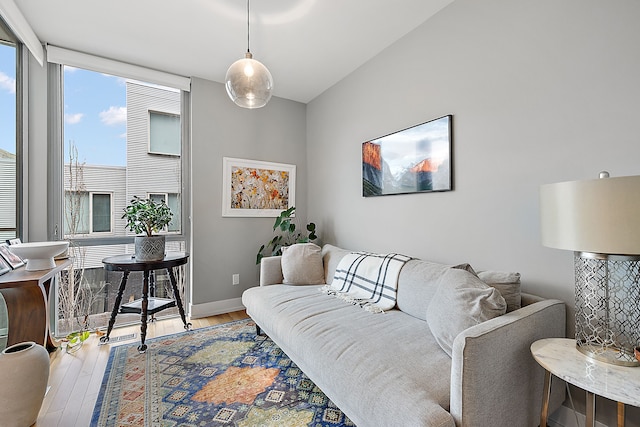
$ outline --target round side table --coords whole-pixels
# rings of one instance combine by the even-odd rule
[[[138,261],[130,254],[113,256],[103,259],[104,268],[109,271],[120,271],[124,273],[121,280],[106,335],[100,338],[100,342],[108,342],[118,312],[127,313],[141,313],[141,344],[138,348],[139,353],[144,353],[148,347],[145,343],[147,326],[147,317],[169,307],[173,307],[177,304],[185,329],[189,330],[192,323],[187,323],[173,268],[186,264],[189,254],[182,252],[167,252],[163,260],[155,261]],[[175,299],[155,298],[153,279],[152,280],[152,295],[149,297],[149,279],[151,270],[167,269]],[[121,306],[122,296],[124,292],[129,274],[133,271],[143,271],[143,283],[142,298]]]
[[[586,426],[595,427],[595,396],[598,395],[617,402],[618,410],[618,427],[623,427],[625,422],[624,408],[625,404],[640,407],[640,368],[620,366],[597,361],[588,357],[576,349],[575,340],[563,338],[549,338],[534,342],[531,346],[531,352],[537,363],[545,369],[544,393],[541,414],[540,426],[546,426],[552,374],[561,379],[586,391]]]

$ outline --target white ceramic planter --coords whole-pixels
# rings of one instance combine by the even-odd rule
[[[165,235],[159,236],[136,236],[134,240],[135,248],[135,257],[136,261],[158,261],[163,259],[165,254]]]
[[[27,427],[32,425],[36,422],[46,391],[48,381],[50,360],[48,352],[44,347],[33,342],[23,342],[8,347],[0,353],[0,424],[5,427]]]

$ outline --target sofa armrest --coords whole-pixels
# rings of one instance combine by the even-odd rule
[[[265,257],[261,259],[260,270],[260,286],[263,286],[275,284],[282,284],[284,279],[282,271],[281,262],[281,256],[273,256],[269,257]]]
[[[450,411],[458,427],[490,426],[538,426],[543,393],[544,371],[533,359],[530,350],[531,343],[543,338],[565,336],[565,305],[562,301],[549,299],[535,303],[472,327],[460,333],[454,340],[452,354]],[[550,403],[550,412],[561,405],[565,396],[565,387],[557,380],[553,385]]]

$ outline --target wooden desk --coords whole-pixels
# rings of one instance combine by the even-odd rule
[[[4,298],[7,306],[8,326],[7,346],[26,341],[31,341],[44,346],[50,351],[56,350],[57,345],[51,336],[49,328],[50,321],[49,312],[49,294],[51,290],[51,284],[53,277],[72,263],[71,259],[55,260],[56,266],[50,270],[32,271],[26,271],[24,266],[0,276],[0,292]]]

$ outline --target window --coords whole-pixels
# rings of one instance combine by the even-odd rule
[[[50,121],[60,126],[59,132],[53,132],[55,141],[50,153],[50,160],[57,170],[51,169],[50,181],[51,191],[65,196],[58,198],[60,206],[54,206],[51,229],[56,229],[62,222],[65,236],[71,242],[69,250],[74,262],[57,286],[56,336],[63,336],[87,320],[92,327],[106,326],[118,291],[120,272],[105,272],[101,260],[108,256],[133,253],[134,233],[129,230],[122,215],[126,206],[134,196],[145,197],[149,194],[157,194],[169,205],[174,215],[172,223],[167,227],[167,251],[185,251],[187,243],[181,224],[185,201],[184,189],[189,187],[183,181],[189,177],[183,164],[189,157],[183,155],[183,132],[189,132],[181,118],[188,118],[188,84],[177,85],[184,91],[159,85],[158,80],[148,83],[113,74],[118,70],[132,71],[136,79],[145,74],[140,68],[107,60],[94,61],[87,55],[49,46],[47,58],[51,85],[60,84],[50,99]],[[124,298],[130,300],[141,298],[143,275],[133,274],[129,277]],[[173,291],[168,281],[163,281],[161,275],[156,275],[156,297],[171,297]],[[187,269],[176,271],[180,288],[188,295]],[[118,316],[116,324],[136,322],[132,316]],[[162,316],[178,315],[177,309],[163,311]],[[93,70],[83,68],[83,62]],[[99,67],[108,64],[107,71]]]
[[[112,233],[112,211],[111,194],[107,193],[92,193],[80,191],[71,191],[67,190],[65,193],[65,237],[78,236],[78,235],[94,233]]]
[[[92,230],[94,233],[101,232],[111,232],[111,194],[98,194],[92,193],[92,208],[91,212],[92,226]]]
[[[0,19],[0,241],[22,236],[19,229],[21,186],[20,188],[21,160],[20,152],[22,117],[19,113],[22,103],[21,88],[21,63],[20,58],[21,46]]]
[[[163,194],[157,194],[151,193],[147,196],[151,199],[156,202],[164,201],[170,209],[173,215],[172,220],[169,224],[167,230],[170,232],[180,232],[181,228],[180,216],[180,194],[175,193]]]
[[[149,153],[162,154],[179,156],[181,147],[180,140],[180,116],[178,115],[153,111],[149,111]]]

